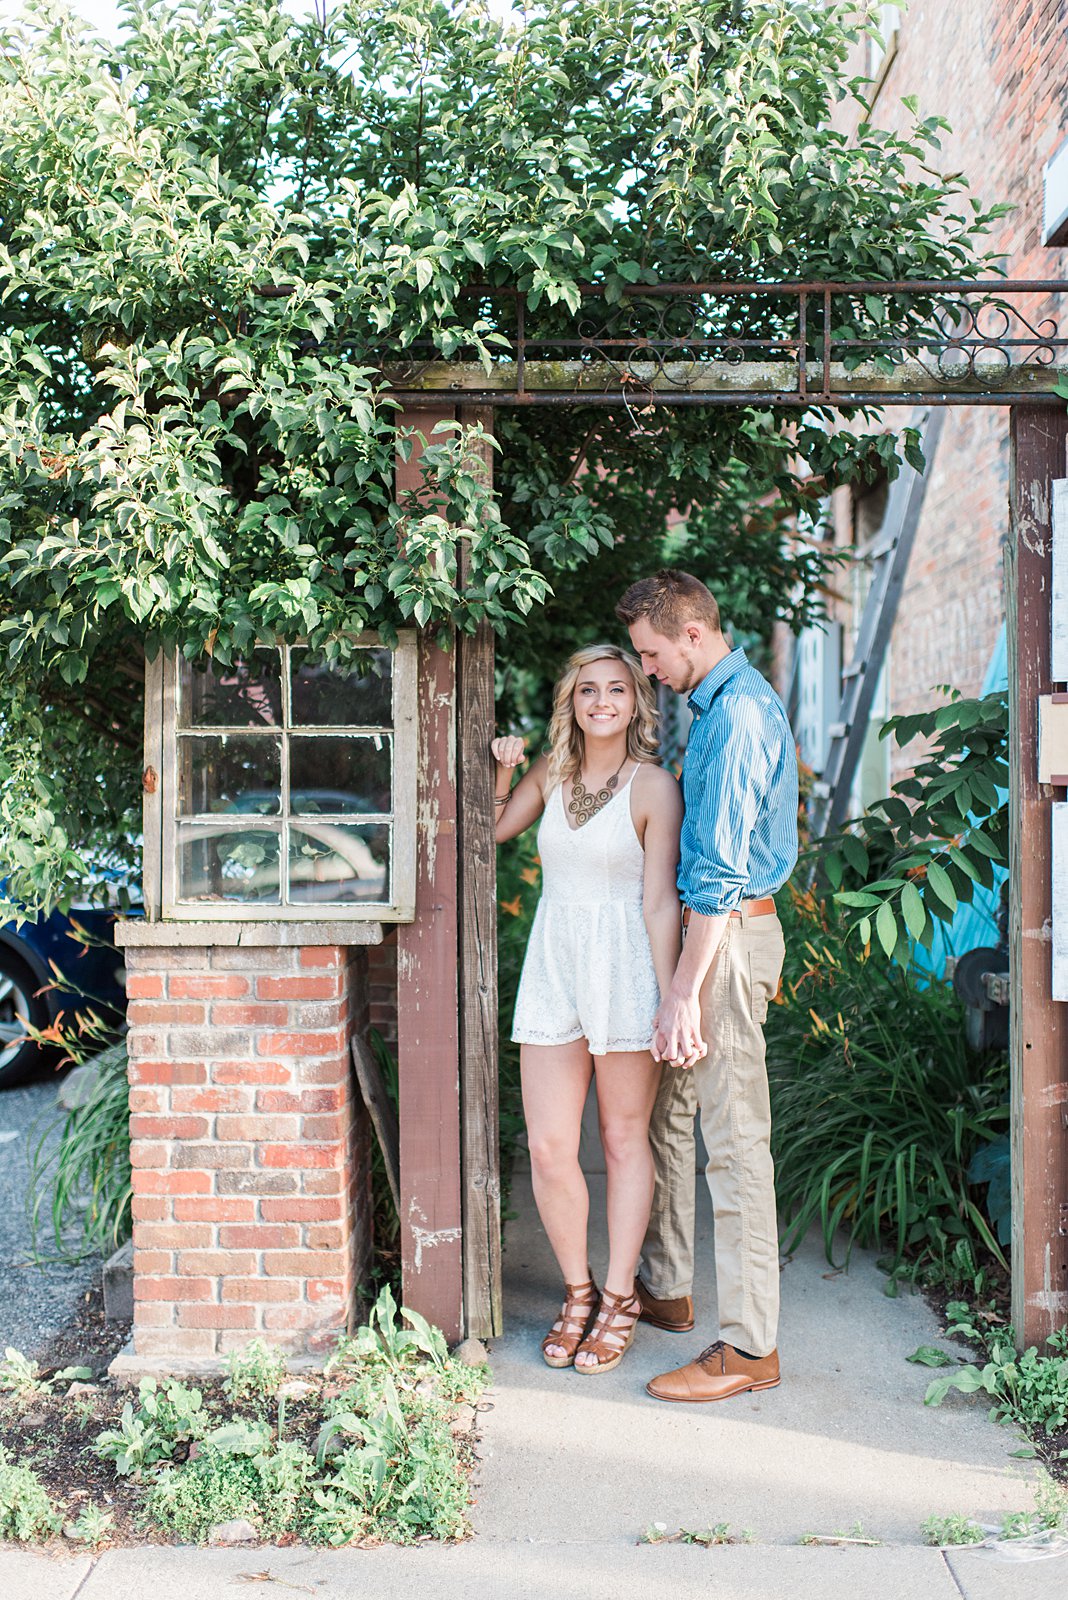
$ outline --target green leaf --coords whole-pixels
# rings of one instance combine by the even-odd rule
[[[922,899],[913,882],[907,880],[901,892],[901,906],[902,914],[910,935],[918,941],[922,936],[927,919]]]
[[[861,840],[855,834],[845,834],[841,841],[841,851],[849,865],[859,876],[863,877],[867,875],[869,862],[868,853]]]
[[[979,872],[975,866],[960,849],[952,844],[947,851],[952,862],[971,879],[979,882]]]
[[[943,1367],[953,1365],[953,1358],[941,1349],[931,1345],[922,1345],[904,1359],[910,1362],[930,1367]]]
[[[876,934],[885,954],[888,958],[892,957],[898,941],[898,928],[893,909],[889,901],[884,901],[880,907],[875,919],[875,928]]]
[[[936,862],[931,861],[927,871],[927,883],[930,889],[947,910],[950,916],[956,912],[958,902],[956,893],[946,871]]]
[[[946,1375],[932,1381],[925,1393],[924,1402],[925,1406],[937,1407],[943,1402],[951,1387],[955,1386],[953,1375]]]

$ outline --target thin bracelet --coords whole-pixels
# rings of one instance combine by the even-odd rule
[[[512,791],[510,790],[504,797],[495,797],[494,804],[500,806],[506,805],[510,799]]]

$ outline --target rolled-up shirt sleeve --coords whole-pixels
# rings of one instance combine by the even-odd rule
[[[684,768],[685,811],[679,888],[684,902],[699,914],[712,916],[730,913],[746,897],[750,874],[750,849],[760,808],[767,789],[770,767],[766,708],[754,697],[736,693],[718,707],[714,727],[694,729]]]

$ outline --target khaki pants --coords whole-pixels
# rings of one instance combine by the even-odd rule
[[[700,995],[702,1026],[709,1053],[690,1070],[665,1066],[650,1130],[657,1176],[652,1212],[641,1263],[641,1277],[656,1297],[673,1298],[691,1293],[694,1270],[695,1143],[694,1120],[698,1105],[708,1160],[706,1172],[715,1217],[715,1259],[720,1338],[759,1357],[768,1354],[776,1345],[779,1298],[778,1242],[770,1138],[770,1110],[762,1025],[778,986],[785,950],[777,915],[750,916],[743,910],[742,918],[729,918],[723,939]]]

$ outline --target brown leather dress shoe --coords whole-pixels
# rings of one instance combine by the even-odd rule
[[[636,1278],[634,1291],[642,1307],[640,1320],[667,1331],[682,1333],[691,1331],[694,1327],[694,1307],[691,1295],[668,1299],[658,1298],[643,1284],[640,1278]]]
[[[781,1381],[777,1349],[773,1349],[767,1356],[752,1360],[739,1355],[732,1345],[717,1340],[692,1362],[678,1369],[653,1378],[646,1386],[648,1394],[660,1400],[684,1402],[705,1402],[721,1400],[743,1392],[774,1387]]]

